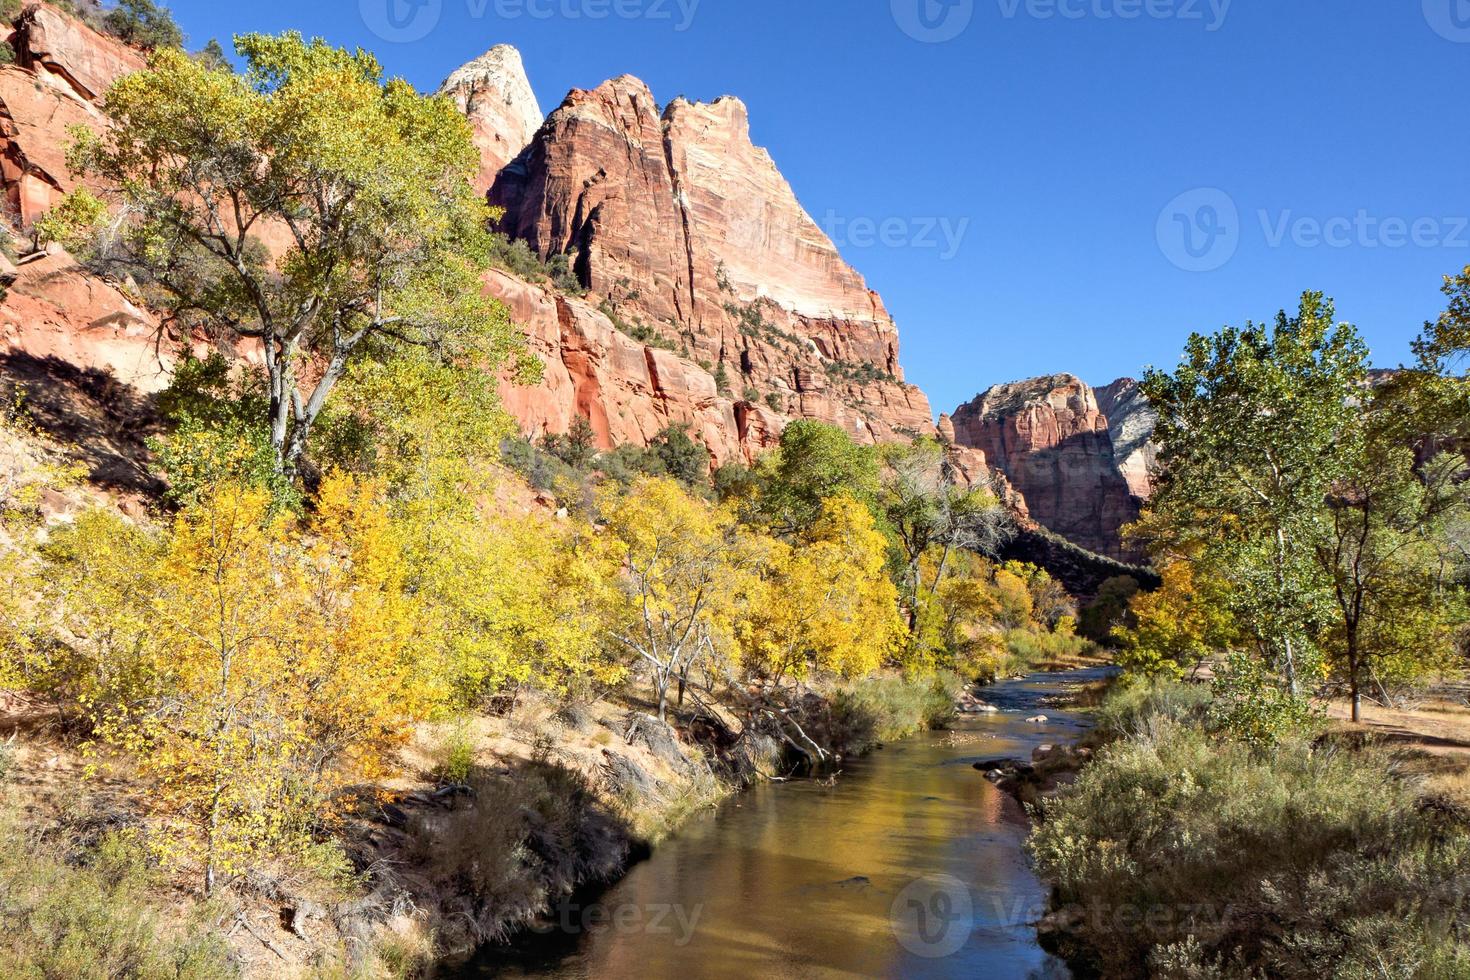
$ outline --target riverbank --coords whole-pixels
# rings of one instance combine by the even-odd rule
[[[1272,977],[1463,977],[1470,971],[1470,898],[1462,885],[1470,872],[1470,809],[1435,777],[1444,757],[1395,746],[1363,733],[1330,729],[1260,750],[1213,734],[1208,721],[1209,690],[1201,686],[1132,684],[1115,690],[1100,708],[1098,737],[1108,742],[1066,792],[1041,801],[1040,820],[1028,845],[1053,893],[1041,938],[1081,976],[1189,978]]]
[[[994,713],[962,715],[945,731],[920,733],[843,763],[840,777],[760,783],[702,812],[611,886],[563,901],[526,938],[510,947],[486,948],[454,977],[710,976],[798,975],[814,977],[967,975],[1023,976],[1035,971],[1061,977],[1060,964],[1037,945],[1033,912],[1045,906],[1046,892],[1023,855],[1028,826],[1025,811],[1007,794],[975,776],[973,763],[993,754],[1028,755],[1039,743],[1062,743],[1085,733],[1090,722],[1058,701],[1106,668],[1074,674],[1041,674],[984,689],[998,705]],[[911,903],[940,898],[971,910],[965,920],[921,933]],[[1049,714],[1045,725],[1026,721],[1041,710]]]

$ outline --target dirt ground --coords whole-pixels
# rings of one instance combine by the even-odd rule
[[[1362,710],[1362,723],[1351,723],[1351,705],[1345,698],[1328,704],[1328,714],[1338,731],[1371,734],[1389,746],[1404,750],[1403,761],[1406,771],[1419,775],[1427,793],[1445,797],[1470,808],[1470,708],[1463,681],[1438,687],[1427,696],[1390,706],[1365,701]]]

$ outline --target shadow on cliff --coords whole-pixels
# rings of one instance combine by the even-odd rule
[[[87,467],[89,482],[106,491],[138,494],[151,498],[162,494],[163,484],[149,473],[147,439],[161,431],[154,399],[99,369],[85,369],[52,356],[42,357],[14,351],[0,354],[0,396],[8,406],[19,403],[28,419],[47,437],[62,445],[73,460]]]
[[[1132,576],[1146,590],[1155,590],[1163,583],[1157,572],[1145,566],[1130,564],[1089,551],[1048,530],[1039,528],[1022,528],[1002,551],[1002,559],[1026,562],[1040,566],[1062,583],[1070,594],[1083,598],[1095,597],[1104,581],[1115,576]]]

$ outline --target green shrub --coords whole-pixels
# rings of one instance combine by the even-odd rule
[[[1089,639],[1066,632],[1054,632],[1036,629],[1011,629],[1006,632],[1005,645],[1008,658],[998,672],[1002,677],[1029,672],[1049,663],[1079,658],[1093,652],[1096,647]]]
[[[1167,679],[1125,678],[1111,688],[1096,712],[1097,728],[1103,734],[1119,738],[1147,734],[1160,722],[1198,722],[1202,719],[1211,701],[1211,692],[1208,686]]]
[[[1155,717],[1151,731],[1106,749],[1067,796],[1048,804],[1030,845],[1041,873],[1056,885],[1063,953],[1108,976],[1225,977],[1464,976],[1467,948],[1455,939],[1470,922],[1470,834],[1450,808],[1420,807],[1412,790],[1393,779],[1391,759],[1374,752],[1356,753],[1294,740],[1266,755],[1238,741],[1218,742],[1197,729]]]
[[[6,925],[0,936],[0,976],[47,978],[136,978],[140,980],[207,980],[237,976],[223,941],[208,935],[203,924],[181,918],[174,909],[164,912],[154,895],[164,892],[137,838],[123,831],[104,836],[94,849],[80,854],[63,853],[56,843],[24,831],[8,819],[0,823],[0,920]]]
[[[955,700],[964,685],[959,677],[948,671],[933,675],[909,677],[892,675],[873,676],[841,686],[830,696],[825,723],[817,726],[824,734],[812,736],[839,755],[860,754],[880,744],[900,739],[924,730],[941,728],[952,722],[956,714]]]

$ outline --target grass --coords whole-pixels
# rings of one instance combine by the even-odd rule
[[[0,824],[0,920],[5,927],[0,937],[0,976],[22,978],[177,980],[213,980],[237,976],[223,939],[209,933],[202,919],[180,916],[159,906],[160,880],[139,839],[126,831],[104,835],[92,849],[73,850],[6,817]]]
[[[1465,809],[1430,794],[1402,755],[1337,739],[1288,742],[1267,753],[1211,736],[1201,726],[1206,697],[1200,689],[1178,684],[1120,685],[1099,709],[1100,725],[1116,737],[1065,796],[1047,803],[1030,845],[1041,873],[1056,885],[1057,912],[1049,921],[1048,936],[1085,976],[1182,978],[1459,977],[1470,975],[1470,948],[1461,937],[1470,925],[1470,818]]]

